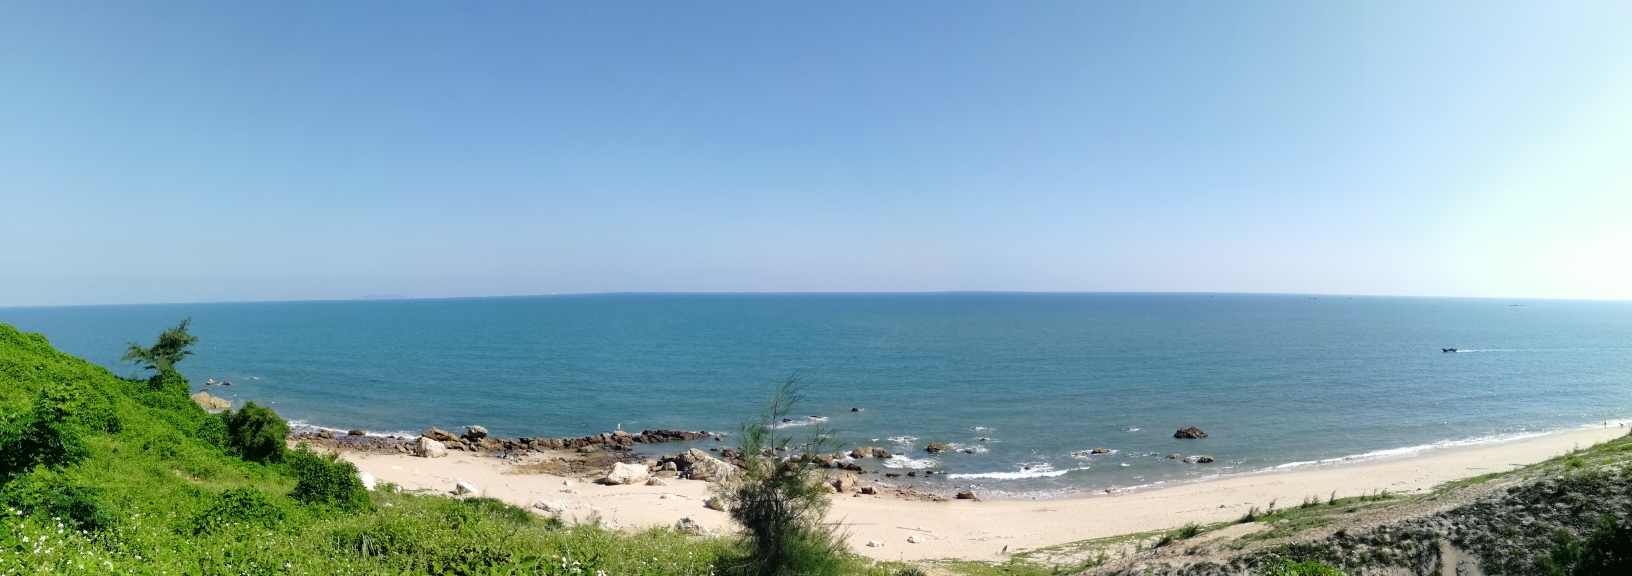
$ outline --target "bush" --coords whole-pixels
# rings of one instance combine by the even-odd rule
[[[26,514],[46,518],[59,519],[79,529],[98,531],[110,527],[113,522],[113,516],[109,509],[97,499],[98,489],[76,485],[52,472],[48,471],[42,474],[33,474],[7,485],[0,497],[6,505],[17,509]]]
[[[282,459],[286,451],[285,440],[289,433],[288,424],[271,409],[259,406],[251,402],[236,412],[224,411],[220,416],[225,426],[225,444],[228,450],[247,460],[262,462],[276,462]]]
[[[218,495],[211,506],[193,517],[189,531],[194,535],[200,535],[230,524],[248,524],[271,528],[277,527],[284,518],[284,511],[277,506],[262,492],[253,488],[238,488],[227,490]]]
[[[1553,541],[1554,548],[1550,556],[1541,558],[1538,567],[1541,573],[1550,576],[1601,576],[1632,574],[1632,531],[1621,526],[1613,516],[1605,515],[1600,518],[1598,526],[1584,541],[1577,540],[1566,530],[1560,529],[1554,534]]]
[[[309,504],[333,507],[345,510],[362,510],[371,508],[366,488],[362,484],[355,465],[339,459],[338,452],[319,456],[302,443],[297,449],[286,454],[285,459],[297,480],[296,486],[289,495],[293,499]]]
[[[829,503],[823,486],[825,475],[815,466],[814,456],[822,452],[829,431],[818,429],[806,449],[789,451],[788,458],[747,456],[741,473],[720,483],[716,490],[727,502],[730,515],[744,527],[738,557],[721,560],[723,573],[747,576],[814,576],[845,573],[846,567],[846,549],[835,528],[822,522]],[[796,375],[780,386],[772,397],[769,412],[759,421],[743,426],[741,451],[745,455],[759,455],[767,450],[792,444],[792,438],[774,438],[771,424],[780,421],[801,398],[799,381]]]
[[[43,394],[32,408],[14,420],[0,425],[0,482],[6,482],[27,474],[37,466],[56,469],[71,465],[89,456],[89,449],[77,431],[68,421],[68,412],[61,399]]]
[[[1317,561],[1294,562],[1283,560],[1276,564],[1272,564],[1261,573],[1265,576],[1343,576],[1342,572],[1337,569]]]

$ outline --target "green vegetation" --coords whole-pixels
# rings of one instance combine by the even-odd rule
[[[150,348],[142,346],[135,342],[129,342],[127,350],[121,360],[145,364],[144,368],[165,372],[174,370],[174,365],[186,357],[195,353],[185,349],[199,339],[187,332],[192,318],[183,319],[177,326],[166,330],[160,335],[156,343]]]
[[[776,389],[763,418],[743,426],[741,448],[744,458],[740,473],[719,483],[715,491],[726,501],[730,515],[743,527],[743,535],[734,554],[722,560],[722,569],[727,574],[749,576],[835,575],[853,573],[856,562],[848,556],[836,527],[823,522],[828,503],[824,472],[816,466],[815,456],[823,453],[829,433],[818,426],[809,442],[792,449],[793,437],[776,437],[772,423],[781,421],[802,398],[798,376],[793,376]]]
[[[266,407],[252,406],[214,416],[187,399],[191,384],[172,368],[192,341],[183,322],[143,352],[157,373],[146,379],[127,379],[51,348],[45,338],[0,325],[0,574],[491,574],[556,574],[681,575],[714,573],[729,544],[662,529],[630,534],[589,526],[566,527],[560,520],[484,498],[457,499],[433,495],[363,490],[352,465],[306,449],[284,450],[285,423]]]

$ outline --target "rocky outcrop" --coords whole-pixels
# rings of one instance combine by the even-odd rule
[[[930,443],[925,449],[926,452],[933,454],[952,450],[952,447],[943,443]]]
[[[460,439],[451,433],[433,427],[420,436],[440,442],[455,442]]]
[[[682,454],[682,461],[687,463],[683,469],[689,478],[695,480],[717,481],[727,478],[736,472],[736,468],[730,463],[714,458],[701,450],[693,448]]]
[[[229,409],[231,406],[231,402],[225,399],[213,396],[206,391],[202,391],[190,397],[193,401],[206,410],[214,410]]]
[[[466,426],[466,433],[461,437],[468,441],[479,441],[488,437],[488,431],[484,426],[472,425],[470,426]]]
[[[676,522],[675,528],[677,531],[699,535],[705,535],[709,533],[709,530],[701,524],[688,517],[684,517]]]
[[[955,497],[958,499],[963,500],[979,501],[980,500],[975,492],[971,489],[965,489],[957,492]]]
[[[1209,463],[1214,462],[1213,457],[1205,455],[1193,455],[1183,459],[1184,462],[1189,463]]]
[[[472,494],[480,493],[472,483],[461,481],[456,483],[453,493],[457,495]]]
[[[604,479],[604,484],[611,485],[632,485],[646,482],[650,478],[648,468],[643,464],[636,464],[619,462],[614,464],[612,469]]]
[[[1195,439],[1206,438],[1207,434],[1199,428],[1193,427],[1177,430],[1173,437],[1180,439]]]

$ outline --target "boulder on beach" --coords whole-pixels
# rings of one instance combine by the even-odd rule
[[[733,465],[713,457],[706,452],[698,449],[692,448],[681,454],[677,459],[683,462],[689,462],[689,478],[697,480],[717,481],[728,477],[735,473],[736,469]]]
[[[568,509],[568,503],[561,501],[541,501],[534,504],[533,507],[548,513],[554,514],[564,512]]]
[[[414,454],[421,457],[432,458],[443,457],[447,455],[447,450],[444,444],[436,440],[426,437],[420,437],[413,450]]]
[[[466,432],[462,437],[468,440],[473,441],[481,440],[488,436],[488,430],[484,427],[476,425],[469,426],[466,426]]]
[[[318,437],[324,439],[334,439],[334,434],[332,430],[322,429],[317,434]]]
[[[231,402],[225,399],[213,396],[204,390],[191,396],[192,400],[206,410],[210,410],[227,409],[231,407]]]
[[[952,447],[943,443],[930,443],[925,449],[926,452],[933,454],[952,450]]]
[[[851,491],[855,488],[857,481],[857,477],[854,473],[845,472],[837,475],[830,482],[836,492],[842,493]]]
[[[719,511],[725,511],[727,508],[725,501],[716,495],[705,500],[704,504],[706,508]]]
[[[353,429],[348,431],[348,436],[360,436],[367,435],[365,431],[358,429]]]
[[[458,437],[448,432],[433,427],[426,432],[422,434],[422,437],[444,443],[458,440]]]
[[[980,500],[976,494],[972,489],[965,489],[956,493],[956,499],[976,501]]]
[[[608,485],[630,485],[646,482],[649,478],[649,470],[645,465],[619,462],[614,464],[612,469],[604,479],[604,483]]]
[[[1193,427],[1177,430],[1173,437],[1181,439],[1195,439],[1206,438],[1207,434],[1199,428]]]
[[[708,534],[709,530],[701,524],[689,517],[684,517],[676,522],[675,529],[678,531],[694,534]]]
[[[475,494],[479,492],[474,485],[468,482],[461,481],[456,483],[454,493],[459,495],[468,494]]]

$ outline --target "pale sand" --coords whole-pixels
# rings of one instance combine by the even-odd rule
[[[1043,500],[922,502],[879,496],[835,495],[829,519],[843,522],[849,531],[852,550],[874,558],[915,560],[941,558],[996,559],[1006,546],[1010,553],[1068,542],[1236,519],[1252,506],[1264,508],[1274,499],[1281,506],[1295,506],[1308,496],[1353,496],[1385,490],[1396,493],[1423,491],[1449,481],[1511,469],[1625,435],[1627,428],[1611,427],[1563,431],[1532,438],[1470,447],[1426,450],[1419,455],[1352,464],[1332,464],[1228,476],[1208,481],[1171,484],[1163,488],[1106,496],[1080,496]],[[407,489],[430,489],[442,494],[452,490],[456,481],[470,482],[487,496],[528,507],[539,501],[561,501],[570,506],[562,518],[583,520],[597,510],[604,521],[626,529],[672,524],[686,516],[717,532],[731,530],[727,514],[704,508],[709,482],[669,479],[669,486],[607,486],[555,476],[503,474],[514,462],[454,451],[445,458],[429,459],[398,455],[349,453],[345,457],[381,481],[393,482]],[[915,544],[906,542],[914,534],[927,541]],[[865,545],[874,540],[884,543],[880,548]]]

